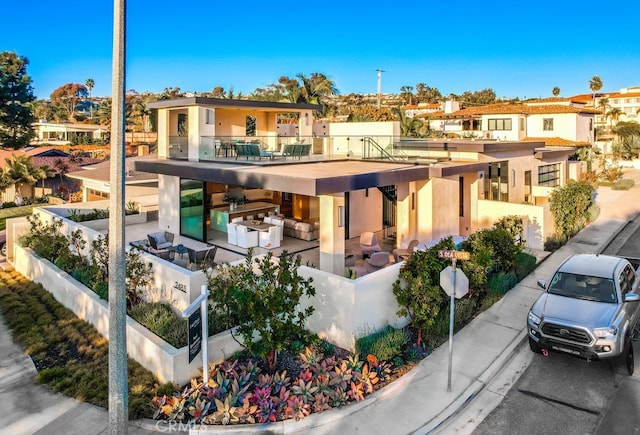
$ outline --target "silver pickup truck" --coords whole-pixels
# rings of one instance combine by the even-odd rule
[[[544,281],[538,281],[538,285],[546,290],[532,306],[528,314],[528,336],[530,348],[533,352],[545,354],[549,351],[563,352],[590,360],[615,359],[621,369],[629,375],[633,374],[634,368],[633,347],[631,341],[640,338],[640,330],[637,322],[640,317],[640,269],[636,270],[629,259],[619,257],[595,254],[579,254],[570,257],[561,264],[548,284]]]

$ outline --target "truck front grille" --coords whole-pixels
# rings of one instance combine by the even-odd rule
[[[542,332],[547,335],[564,340],[570,341],[583,344],[587,344],[591,342],[591,338],[587,332],[581,329],[574,328],[550,323],[545,323],[542,328]]]

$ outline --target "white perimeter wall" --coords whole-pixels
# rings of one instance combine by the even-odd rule
[[[538,250],[544,250],[544,240],[553,234],[553,218],[549,207],[549,203],[539,206],[526,204],[517,204],[498,201],[478,200],[478,229],[491,227],[499,219],[504,216],[513,215],[521,216],[523,219],[523,231],[527,247]]]

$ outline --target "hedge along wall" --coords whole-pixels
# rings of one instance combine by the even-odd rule
[[[48,261],[37,256],[31,250],[15,245],[14,268],[29,279],[43,285],[55,298],[61,304],[72,311],[80,318],[93,325],[103,337],[109,338],[109,322],[107,302],[100,299],[96,294]],[[126,327],[127,347],[127,354],[156,375],[160,382],[174,381],[180,384],[185,384],[192,378],[199,375],[202,364],[201,355],[193,360],[191,364],[188,363],[188,347],[176,349],[131,318],[127,317]],[[232,337],[230,332],[226,331],[209,338],[209,361],[221,361],[242,348]]]
[[[192,271],[161,259],[152,254],[143,252],[142,257],[146,263],[152,263],[153,285],[141,292],[143,300],[154,301],[168,301],[177,311],[181,311],[188,307],[193,300],[199,296],[202,285],[206,284],[206,277],[202,271]],[[68,237],[77,229],[81,229],[88,244],[81,254],[90,259],[91,242],[105,236],[102,232],[85,226],[86,223],[78,223],[60,216],[56,213],[56,209],[39,208],[34,210],[34,214],[38,215],[42,223],[51,225],[54,219],[60,219],[63,224],[60,231]],[[130,245],[125,247],[126,251],[131,249]],[[127,216],[135,218],[140,215]]]

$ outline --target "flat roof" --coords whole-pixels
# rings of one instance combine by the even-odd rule
[[[218,183],[240,185],[256,188],[262,188],[313,196],[344,193],[350,191],[428,179],[431,166],[412,162],[398,162],[351,160],[316,161],[276,164],[206,162],[197,162],[159,159],[155,160],[137,161],[135,165],[136,169],[142,171]]]
[[[193,106],[210,106],[224,108],[258,109],[262,111],[274,111],[283,112],[289,110],[299,111],[300,110],[314,110],[319,111],[322,109],[321,105],[313,104],[290,103],[247,100],[227,99],[203,97],[186,97],[176,99],[162,100],[147,103],[147,107],[151,109],[169,108],[173,108]]]

